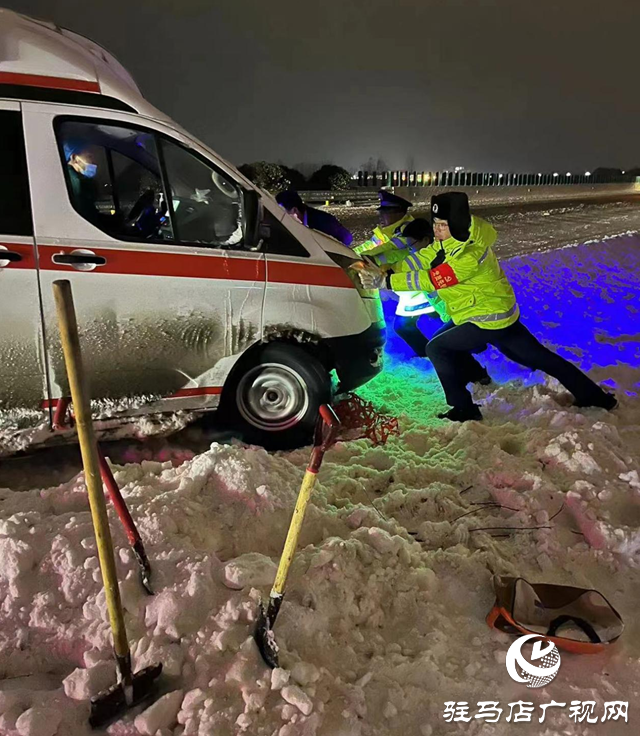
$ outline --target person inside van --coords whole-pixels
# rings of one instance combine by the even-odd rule
[[[116,214],[114,210],[98,209],[99,192],[97,177],[99,173],[100,148],[90,143],[67,143],[64,147],[64,151],[67,162],[67,171],[72,204],[78,213],[97,227],[108,233],[117,237],[122,234],[124,227],[121,217]]]
[[[85,217],[91,220],[100,214],[97,208],[97,189],[94,180],[98,170],[97,159],[97,151],[95,146],[86,145],[75,149],[68,150],[67,167],[72,199],[75,208]]]
[[[435,291],[444,302],[453,322],[432,338],[426,348],[426,354],[433,364],[451,409],[437,416],[454,421],[481,420],[483,415],[466,387],[464,363],[471,353],[492,345],[510,359],[532,370],[540,370],[556,378],[575,397],[575,407],[599,407],[610,411],[618,405],[615,396],[606,392],[574,365],[542,345],[520,320],[520,313],[513,288],[492,249],[498,235],[490,223],[470,213],[467,194],[460,192],[448,192],[432,197],[431,204],[435,241],[394,266],[395,273],[379,274],[362,271],[360,277],[365,288],[386,287],[395,291],[414,290]]]
[[[166,202],[163,207],[158,204],[157,187],[158,178],[141,167],[130,166],[114,183],[110,177],[103,148],[89,143],[67,142],[64,147],[70,191],[70,195],[73,206],[80,215],[102,230],[115,237],[132,237],[149,239],[158,238],[166,210]],[[111,190],[114,186],[118,188],[121,194],[127,193],[134,203],[126,202],[130,209],[126,215],[116,210],[111,195]],[[127,173],[133,174],[133,178],[126,179]],[[141,178],[140,173],[146,174],[146,178]],[[121,208],[124,200],[120,200]]]
[[[299,222],[312,229],[317,230],[337,240],[346,246],[350,246],[353,241],[353,235],[334,216],[327,212],[311,207],[303,202],[298,192],[291,190],[283,190],[276,195],[276,202]]]

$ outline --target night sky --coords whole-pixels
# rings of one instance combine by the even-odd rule
[[[335,163],[356,169],[370,158],[382,158],[389,167],[434,170],[460,165],[470,170],[583,171],[601,165],[625,168],[640,164],[640,97],[638,93],[640,6],[639,0],[326,0],[4,0],[2,5],[58,23],[90,37],[110,49],[135,77],[147,98],[235,164],[261,159],[286,162]]]

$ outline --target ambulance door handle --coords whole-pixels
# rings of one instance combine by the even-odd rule
[[[17,262],[21,261],[23,259],[22,255],[16,252],[5,250],[0,250],[0,261]]]
[[[78,250],[68,254],[62,253],[52,255],[52,262],[57,265],[67,265],[81,271],[92,270],[99,266],[103,266],[107,262],[105,258],[88,251]]]

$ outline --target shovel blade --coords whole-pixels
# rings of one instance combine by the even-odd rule
[[[143,587],[148,595],[155,595],[152,586],[151,588],[150,574],[143,570],[142,570],[140,574],[141,583]]]
[[[151,585],[151,567],[145,551],[141,541],[137,541],[132,548],[135,557],[140,569],[140,576],[142,585],[147,593],[150,595],[155,595]]]
[[[150,666],[134,674],[129,695],[123,682],[119,682],[91,699],[91,711],[89,722],[92,729],[111,722],[121,717],[128,709],[153,698],[157,694],[156,682],[162,671],[162,663]]]
[[[272,627],[273,622],[270,618],[265,610],[264,606],[261,606],[256,627],[254,634],[254,638],[263,659],[270,668],[274,669],[279,667],[279,650]]]

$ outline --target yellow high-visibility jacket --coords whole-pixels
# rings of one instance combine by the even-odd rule
[[[371,256],[379,265],[396,262],[403,259],[406,255],[408,246],[406,238],[402,235],[402,231],[406,225],[414,219],[412,215],[406,214],[401,220],[385,227],[377,226],[374,230],[371,238],[353,249],[357,254]]]
[[[438,241],[412,254],[393,266],[394,273],[390,279],[390,286],[395,292],[420,290],[427,292],[435,291],[446,306],[446,311],[456,324],[471,322],[484,329],[500,329],[514,323],[519,317],[519,310],[513,289],[491,248],[498,237],[492,225],[478,217],[472,216],[469,240],[462,242],[450,238],[442,242]],[[440,264],[433,266],[434,261]]]
[[[401,220],[386,227],[376,227],[371,238],[360,245],[353,248],[354,252],[371,257],[377,265],[390,267],[404,259],[414,251],[410,249],[407,240],[402,234],[404,227],[415,218],[407,213]],[[425,313],[437,312],[441,319],[445,322],[449,320],[444,303],[437,297],[436,293],[423,294],[420,290],[413,290],[410,295],[403,289],[396,313],[402,316],[418,316]]]

